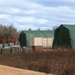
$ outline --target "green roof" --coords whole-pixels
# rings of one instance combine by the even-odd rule
[[[54,31],[52,30],[30,30],[28,31],[22,31],[26,34],[30,34],[29,35],[33,34],[35,38],[36,37],[53,37]]]
[[[62,25],[68,29],[69,29],[69,30],[71,41],[72,48],[75,48],[75,25],[71,24],[60,24]]]
[[[46,38],[50,37],[54,37],[54,31],[52,30],[30,30],[26,31],[27,30],[23,31],[26,35],[27,46],[30,46],[30,38],[39,37],[48,37]]]
[[[73,30],[71,31],[75,30],[75,25],[65,24],[61,24],[70,30],[70,31]]]

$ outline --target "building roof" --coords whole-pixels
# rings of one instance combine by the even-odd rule
[[[75,30],[75,25],[71,24],[60,24],[62,25],[69,29],[69,30],[73,30],[71,31]]]
[[[53,30],[31,30],[25,31],[27,30],[23,31],[24,33],[28,35],[29,33],[29,35],[33,34],[35,38],[36,37],[53,37],[54,35],[53,36],[54,32]]]

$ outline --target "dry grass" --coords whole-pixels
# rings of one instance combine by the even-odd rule
[[[54,73],[58,75],[75,75],[75,50],[52,50],[54,51],[42,52],[33,52],[25,53],[11,54],[6,54],[0,55],[0,64],[7,65],[19,68],[27,69],[37,71],[48,73]]]

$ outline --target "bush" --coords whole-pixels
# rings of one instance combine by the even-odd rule
[[[37,71],[48,73],[53,73],[59,75],[75,75],[75,50],[58,51],[54,50],[56,51],[41,52],[32,52],[20,53],[10,54],[6,54],[0,55],[0,64],[8,65],[11,66],[19,68],[27,69]]]

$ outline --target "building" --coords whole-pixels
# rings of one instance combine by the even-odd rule
[[[23,47],[24,46],[30,47],[30,46],[43,46],[44,44],[45,46],[47,45],[48,46],[47,44],[48,44],[48,43],[46,44],[46,43],[43,42],[44,39],[46,41],[46,40],[49,41],[50,40],[52,42],[51,40],[51,37],[53,39],[54,36],[54,33],[53,30],[28,30],[28,31],[25,30],[25,31],[23,31],[20,33],[20,37],[19,37],[20,44]],[[43,44],[43,43],[45,43]],[[50,43],[50,42],[49,43]],[[46,45],[45,44],[46,44]]]
[[[53,48],[75,48],[75,25],[62,24],[56,29],[55,30],[54,35]]]

